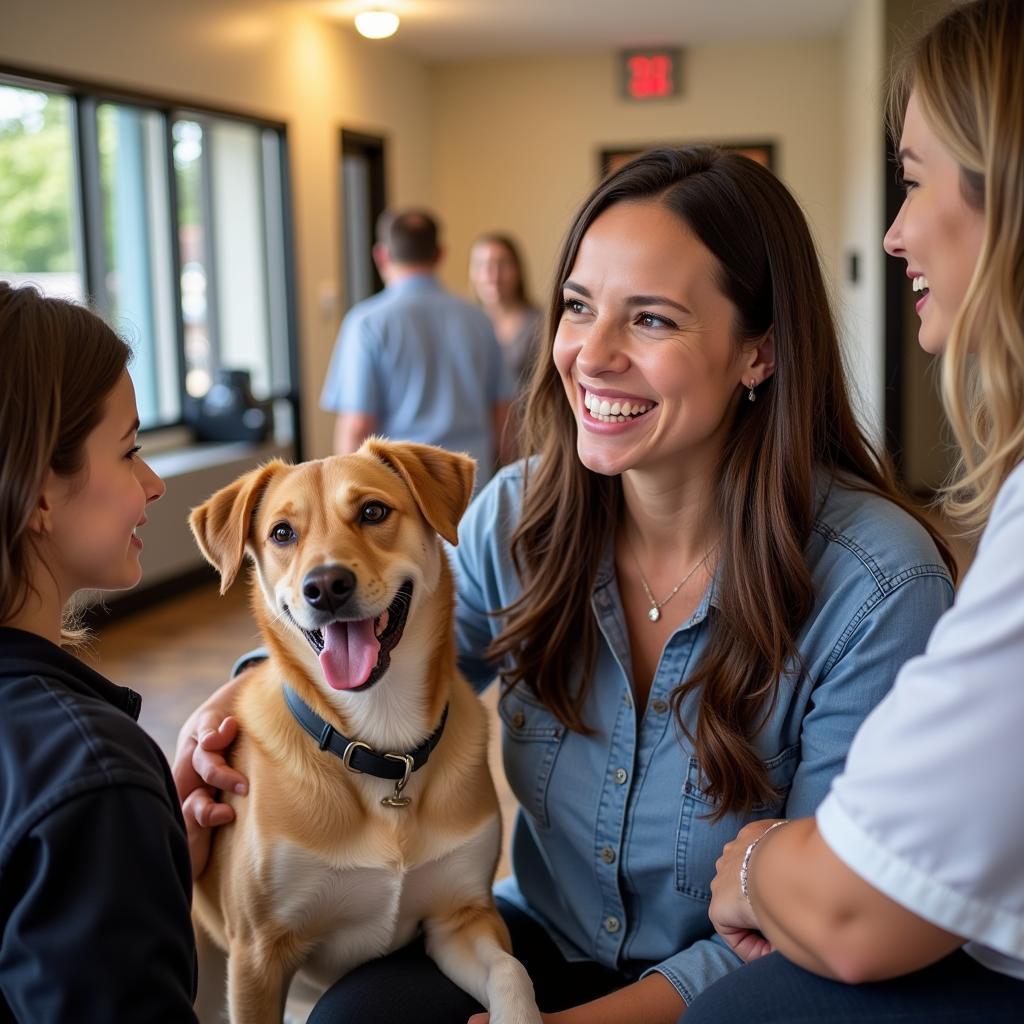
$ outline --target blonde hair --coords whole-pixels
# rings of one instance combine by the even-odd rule
[[[889,122],[898,129],[911,88],[916,90],[927,123],[961,166],[962,192],[967,203],[984,212],[985,228],[980,254],[963,303],[953,323],[942,361],[942,399],[960,450],[957,465],[942,491],[943,510],[968,534],[978,533],[986,524],[1001,485],[1024,457],[1024,4],[1019,0],[979,0],[955,8],[924,35],[895,77],[890,90]]]

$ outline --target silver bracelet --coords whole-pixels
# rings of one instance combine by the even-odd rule
[[[751,903],[748,882],[748,874],[750,861],[753,853],[758,844],[773,830],[789,823],[789,819],[783,819],[772,824],[756,839],[746,849],[741,865],[739,875],[741,892],[749,906]]]

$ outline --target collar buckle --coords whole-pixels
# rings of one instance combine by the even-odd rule
[[[342,758],[344,767],[348,770],[357,773],[362,774],[361,769],[354,767],[351,763],[351,759],[356,750],[360,748],[364,749],[372,753],[373,749],[370,745],[360,741],[350,740],[346,746]]]

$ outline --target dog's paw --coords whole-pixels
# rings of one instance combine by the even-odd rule
[[[490,1001],[490,1024],[542,1024],[541,1015],[536,1005],[533,986],[528,974],[520,962],[509,955],[501,964],[492,970],[489,987]]]

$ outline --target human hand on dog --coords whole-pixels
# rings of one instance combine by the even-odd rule
[[[231,822],[235,816],[230,805],[217,801],[217,792],[229,789],[243,796],[248,790],[248,779],[228,765],[224,753],[237,738],[238,722],[223,708],[233,706],[234,696],[246,676],[245,671],[215,693],[188,718],[179,733],[172,771],[186,826],[194,879],[201,875],[208,859],[213,828]]]

